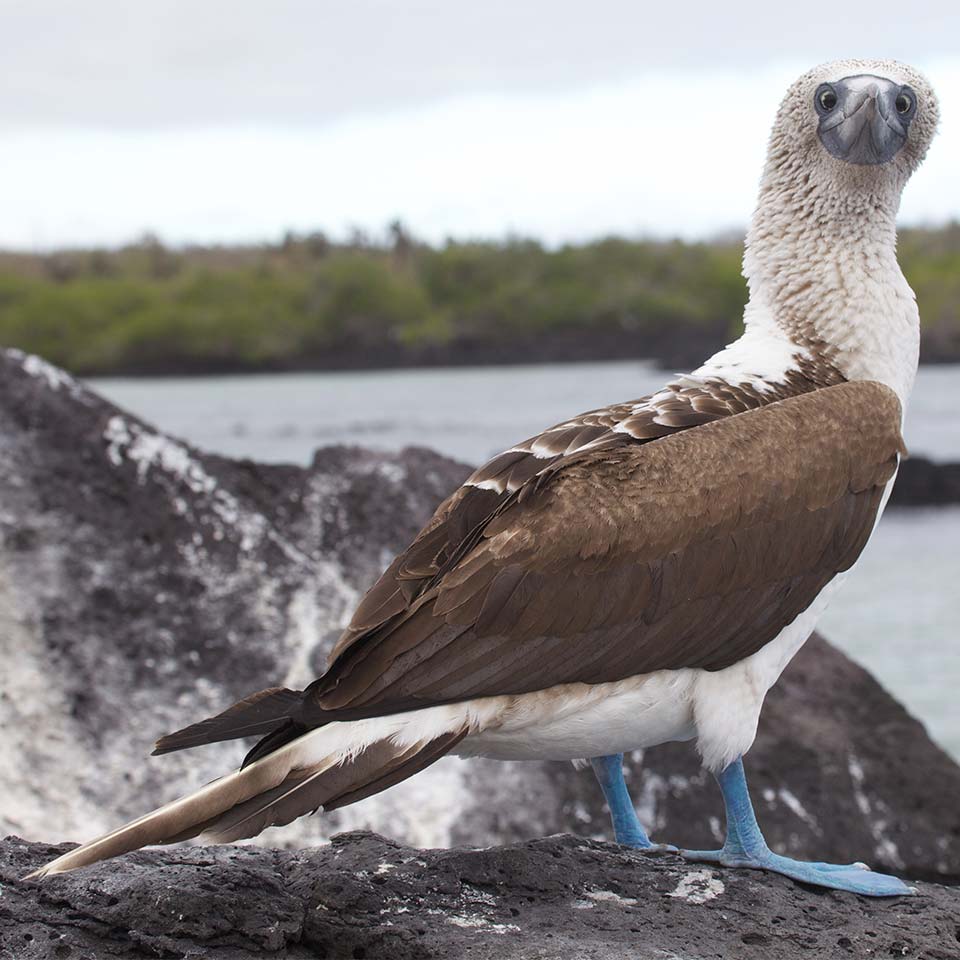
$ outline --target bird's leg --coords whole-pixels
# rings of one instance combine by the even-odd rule
[[[623,753],[592,758],[590,762],[605,797],[611,816],[616,842],[622,845],[645,850],[677,850],[668,845],[652,843],[638,818],[627,788],[623,773]]]
[[[680,851],[689,860],[715,863],[728,867],[741,867],[773,871],[804,883],[872,896],[889,896],[909,894],[917,891],[895,877],[872,872],[862,863],[845,865],[800,861],[773,853],[768,847],[757,822],[749,794],[742,759],[738,759],[715,776],[722,791],[726,811],[727,833],[723,849],[715,851]]]

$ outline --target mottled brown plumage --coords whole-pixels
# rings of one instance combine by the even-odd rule
[[[461,555],[472,533],[514,493],[528,487],[531,480],[556,468],[574,454],[591,450],[627,448],[818,389],[844,382],[837,370],[823,360],[815,364],[798,355],[795,369],[789,370],[781,382],[768,383],[762,391],[748,382],[733,384],[717,378],[682,377],[654,395],[589,411],[552,427],[498,455],[476,470],[438,510],[408,549],[399,555],[358,606],[350,625],[331,653],[331,663],[352,641],[404,611],[427,582],[447,566],[454,551]]]
[[[308,688],[301,716],[311,725],[329,719],[379,715],[473,697],[523,693],[571,682],[600,683],[663,669],[690,667],[720,670],[758,651],[809,605],[828,581],[855,562],[872,531],[882,496],[902,450],[899,401],[888,387],[861,381],[821,389],[639,444],[629,435],[607,432],[599,443],[541,464],[521,485],[501,492],[467,485],[445,502],[419,538],[395,561],[360,606],[325,675]],[[487,466],[470,479],[485,478],[497,467]]]

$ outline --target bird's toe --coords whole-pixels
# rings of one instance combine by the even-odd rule
[[[908,885],[897,877],[873,872],[856,865],[841,867],[834,865],[832,869],[815,871],[813,877],[808,880],[799,875],[798,880],[834,889],[874,897],[905,896],[917,893],[917,888]]]
[[[645,849],[645,852],[649,854],[669,854],[674,855],[680,853],[679,848],[674,845],[665,843],[653,843]]]

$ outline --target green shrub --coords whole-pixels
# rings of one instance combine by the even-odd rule
[[[377,245],[359,235],[349,244],[334,244],[321,234],[288,235],[276,246],[167,250],[152,236],[121,250],[66,251],[45,255],[0,254],[0,342],[38,353],[81,374],[134,370],[265,368],[321,363],[326,351],[402,348],[415,351],[456,341],[504,345],[580,331],[629,331],[632,338],[695,334],[726,341],[738,333],[747,290],[740,274],[741,244],[662,242],[611,237],[552,250],[531,239],[509,238],[501,242],[449,242],[437,248],[418,243],[400,224],[393,224],[387,244]],[[941,229],[904,231],[900,244],[901,263],[917,294],[924,326],[925,350],[960,357],[960,224]]]

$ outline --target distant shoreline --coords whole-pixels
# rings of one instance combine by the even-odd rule
[[[690,369],[724,346],[727,339],[708,335],[692,336],[686,330],[681,342],[670,343],[669,338],[634,335],[620,331],[577,332],[573,335],[552,335],[533,340],[527,338],[508,341],[460,341],[411,347],[387,343],[373,347],[350,346],[332,347],[312,354],[264,363],[247,363],[235,358],[216,360],[181,358],[177,362],[143,360],[134,364],[120,364],[84,372],[84,377],[189,377],[319,372],[347,372],[476,366],[480,367],[561,364],[633,360],[652,363],[663,369]]]
[[[467,367],[502,367],[584,363],[608,363],[629,361],[650,363],[665,371],[681,372],[693,369],[725,345],[728,339],[686,336],[683,343],[666,344],[661,340],[656,354],[652,351],[649,337],[604,337],[595,335],[561,338],[539,343],[456,343],[412,349],[387,344],[376,348],[342,348],[300,358],[289,358],[279,362],[253,364],[234,360],[211,362],[205,360],[130,364],[82,373],[85,379],[110,378],[200,378],[205,377],[311,373],[366,372]],[[960,352],[921,349],[920,365],[933,366],[960,363]]]
[[[554,249],[523,237],[426,245],[396,223],[380,244],[362,238],[336,245],[321,234],[287,235],[279,244],[242,247],[167,248],[154,237],[118,250],[72,250],[41,255],[0,252],[0,343],[39,355],[81,377],[193,376],[589,362],[643,358],[671,371],[690,370],[740,334],[748,290],[741,273],[742,247],[739,242],[690,243],[610,237]],[[922,362],[960,362],[960,224],[937,229],[901,231],[898,252],[905,276],[915,290],[923,325]]]

